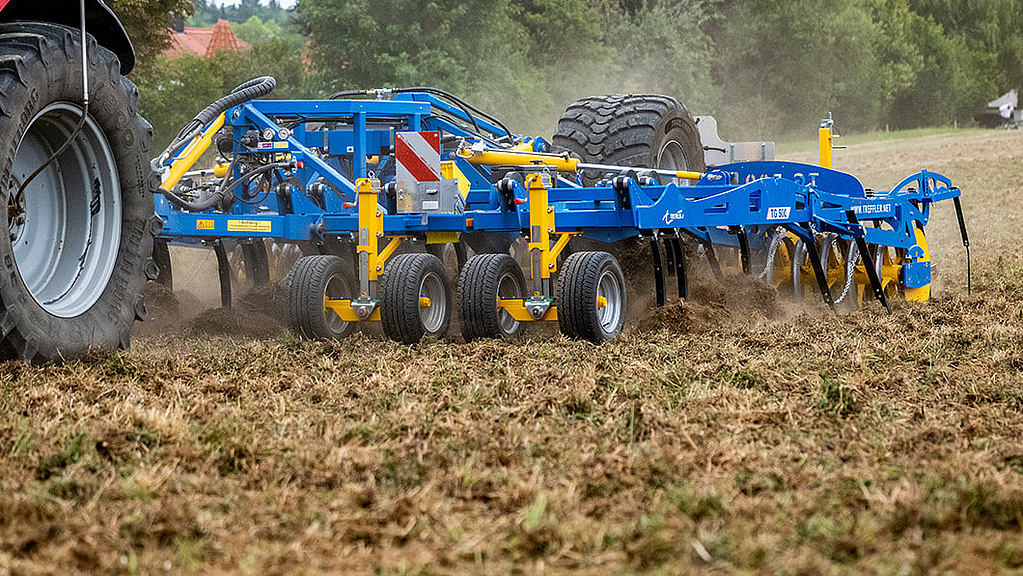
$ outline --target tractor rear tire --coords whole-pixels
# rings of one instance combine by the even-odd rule
[[[585,162],[635,167],[659,168],[677,171],[690,171],[703,172],[706,168],[703,149],[694,119],[685,106],[675,98],[658,95],[610,95],[585,98],[571,104],[559,120],[552,144],[576,155]],[[584,183],[591,184],[601,176],[596,171],[584,172]]]
[[[81,130],[63,154],[51,163],[19,194],[21,183],[70,137],[83,117],[81,35],[72,28],[48,23],[19,22],[0,25],[0,201],[7,206],[7,234],[0,234],[0,359],[19,359],[38,364],[78,358],[93,349],[128,348],[133,321],[146,317],[141,293],[148,274],[156,275],[151,259],[156,228],[153,193],[159,182],[148,161],[152,127],[138,115],[138,94],[135,86],[121,75],[118,57],[88,37],[91,102]]]

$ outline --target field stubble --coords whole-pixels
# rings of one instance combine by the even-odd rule
[[[837,155],[838,167],[863,176],[870,187],[885,188],[922,166],[950,175],[962,188],[974,245],[974,294],[966,296],[965,265],[951,206],[937,205],[928,231],[938,272],[934,301],[925,305],[897,304],[891,316],[875,306],[834,317],[820,305],[792,305],[749,283],[697,284],[693,305],[668,307],[645,316],[616,341],[600,347],[545,334],[514,342],[425,342],[409,348],[363,333],[339,343],[311,342],[273,331],[220,337],[187,318],[192,301],[166,314],[179,319],[174,332],[146,331],[130,354],[107,354],[59,367],[34,368],[8,362],[0,376],[0,574],[89,573],[388,574],[525,573],[782,573],[983,574],[1023,570],[1023,306],[1023,257],[1017,249],[1023,137],[1019,132],[964,132],[889,143],[859,144]]]

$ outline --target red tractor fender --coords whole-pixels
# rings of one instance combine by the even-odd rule
[[[127,33],[116,15],[100,0],[85,0],[86,22],[87,31],[94,36],[99,43],[117,55],[120,61],[121,73],[127,75],[135,66],[135,53]],[[10,22],[15,20],[48,22],[78,28],[80,24],[79,0],[50,0],[44,3],[37,0],[0,0],[0,22]]]

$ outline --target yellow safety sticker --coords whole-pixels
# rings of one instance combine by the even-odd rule
[[[228,220],[228,225],[227,227],[229,232],[260,232],[267,233],[271,232],[271,221],[239,220]]]
[[[288,147],[288,143],[286,142],[274,142],[274,148],[277,149],[287,149]]]
[[[200,219],[196,221],[196,230],[214,230],[214,221],[212,220]]]

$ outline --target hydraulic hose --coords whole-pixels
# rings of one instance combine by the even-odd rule
[[[267,164],[256,167],[234,179],[228,181],[226,177],[212,194],[204,199],[194,201],[186,200],[174,192],[162,191],[171,203],[186,210],[194,212],[201,212],[217,206],[223,202],[229,192],[237,185],[251,178],[278,168],[284,167],[289,164],[285,162]],[[232,173],[235,166],[233,161],[228,170],[228,174]]]
[[[276,80],[270,76],[262,76],[248,81],[238,86],[229,94],[219,99],[202,110],[183,128],[163,153],[158,158],[159,164],[163,163],[170,155],[173,150],[188,142],[201,133],[204,127],[224,112],[233,107],[253,99],[270,94],[276,86]]]

